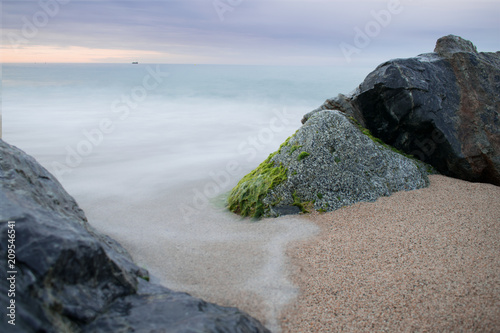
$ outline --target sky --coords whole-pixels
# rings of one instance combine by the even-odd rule
[[[0,62],[55,62],[126,63],[137,61],[145,63],[199,64],[286,65],[324,65],[353,66],[369,63],[377,64],[389,59],[408,57],[433,51],[437,39],[445,35],[454,34],[472,41],[480,51],[500,51],[500,0],[382,0],[361,1],[333,0],[181,0],[149,1],[63,0],[9,1],[3,0],[0,4],[2,26]]]

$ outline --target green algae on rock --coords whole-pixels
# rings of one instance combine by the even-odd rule
[[[336,111],[322,111],[315,114],[291,137],[284,142],[278,151],[272,154],[256,169],[244,177],[232,191],[229,197],[228,204],[230,210],[243,216],[260,217],[273,217],[288,214],[304,213],[314,209],[321,211],[330,211],[362,201],[374,201],[381,196],[387,196],[397,191],[417,189],[428,186],[428,167],[425,163],[406,157],[370,136],[343,113]]]
[[[248,216],[258,218],[262,216],[267,208],[263,201],[269,190],[281,183],[287,178],[286,169],[281,165],[276,166],[271,160],[272,156],[270,156],[254,170],[245,176],[231,192],[228,199],[228,205],[230,210],[243,216]]]
[[[284,147],[288,146],[290,139],[294,136],[291,136],[281,145],[278,151],[269,155],[267,159],[263,162],[255,169],[240,180],[236,187],[233,188],[228,197],[228,209],[233,212],[241,215],[256,218],[260,218],[264,213],[268,207],[263,203],[263,199],[266,195],[268,191],[282,182],[287,179],[287,171],[281,164],[277,165],[272,161],[273,157],[281,152]],[[294,145],[293,150],[298,149]]]

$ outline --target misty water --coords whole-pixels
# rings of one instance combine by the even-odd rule
[[[225,199],[228,192],[243,176],[254,168],[300,127],[302,115],[321,105],[326,98],[352,91],[363,79],[369,70],[326,67],[106,64],[13,64],[3,66],[2,93],[3,139],[33,156],[57,178],[84,210],[91,224],[99,230],[118,240],[133,256],[138,265],[149,269],[154,282],[225,305],[238,306],[261,319],[274,330],[279,331],[277,319],[283,305],[292,300],[297,290],[288,280],[284,249],[290,241],[314,234],[316,227],[299,216],[255,221],[241,218],[225,210]]]

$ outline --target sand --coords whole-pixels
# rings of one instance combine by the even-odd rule
[[[372,203],[360,203],[331,213],[293,216],[255,221],[241,218],[224,210],[222,202],[209,204],[188,217],[180,213],[179,206],[191,200],[192,194],[189,188],[201,185],[197,183],[164,191],[116,195],[79,195],[78,201],[95,227],[122,243],[137,263],[150,271],[153,281],[221,305],[238,307],[261,321],[274,333],[286,332],[387,331],[498,331],[500,326],[500,187],[486,184],[475,184],[440,176],[432,176],[430,188],[407,192],[400,192]]]
[[[431,176],[430,188],[407,192],[400,192],[372,203],[361,203],[326,214],[314,214],[309,218],[321,228],[320,235],[300,242],[289,248],[287,253],[291,260],[291,278],[301,290],[300,295],[282,314],[281,319],[283,332],[335,332],[339,331],[360,332],[386,331],[391,332],[444,332],[449,331],[500,332],[500,187],[486,184],[471,183],[441,176]]]

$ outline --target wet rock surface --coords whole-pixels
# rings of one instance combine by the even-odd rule
[[[0,248],[2,253],[7,253],[8,221],[15,221],[15,307],[15,326],[8,323],[9,317],[5,317],[0,323],[0,332],[177,332],[269,332],[259,322],[236,308],[224,307],[209,303],[184,293],[175,292],[164,287],[148,283],[148,272],[136,266],[128,254],[116,241],[95,231],[88,223],[84,213],[73,199],[62,187],[55,178],[32,158],[20,150],[0,140]],[[0,304],[9,304],[8,291],[11,287],[6,270],[0,270]],[[1,256],[0,263],[1,267],[7,267],[7,256]]]
[[[330,109],[340,110],[354,117],[376,136],[385,142],[432,165],[440,172],[446,175],[470,181],[484,182],[500,185],[500,52],[492,53],[477,52],[476,48],[471,42],[456,36],[451,35],[438,39],[433,53],[423,54],[413,58],[392,60],[378,66],[350,96],[340,95],[327,101],[319,108],[305,115],[303,123],[313,114],[321,110]]]

